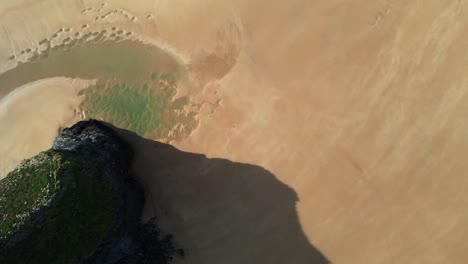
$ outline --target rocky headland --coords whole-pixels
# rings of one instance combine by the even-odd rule
[[[51,149],[40,153],[34,157],[24,161],[4,179],[0,181],[0,263],[168,263],[176,251],[170,235],[164,235],[157,229],[155,220],[145,224],[140,224],[140,217],[145,198],[142,189],[132,176],[130,169],[134,151],[107,126],[96,120],[80,122],[69,128],[64,129],[55,140]]]

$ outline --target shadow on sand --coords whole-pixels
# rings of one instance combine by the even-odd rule
[[[298,198],[294,190],[277,180],[273,174],[258,166],[233,162],[226,159],[208,158],[204,155],[180,151],[170,145],[142,138],[131,131],[113,128],[135,148],[134,172],[145,189],[147,199],[143,220],[156,216],[162,229],[174,235],[174,239],[184,248],[186,255],[184,259],[176,259],[174,263],[217,264],[231,263],[254,264],[266,263],[273,264],[324,264],[329,262],[321,252],[310,244],[300,226],[295,206]]]

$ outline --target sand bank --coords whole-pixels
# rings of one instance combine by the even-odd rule
[[[86,86],[86,81],[68,79],[66,78],[57,77],[38,81],[19,87],[0,101],[0,158],[0,178],[4,177],[10,171],[22,160],[36,155],[38,152],[49,149],[60,128],[72,124],[80,119],[80,117],[76,110],[80,105],[82,98],[77,96],[78,90]]]

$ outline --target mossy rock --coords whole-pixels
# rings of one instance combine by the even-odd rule
[[[132,150],[108,128],[97,121],[86,121],[64,130],[54,143],[53,148],[25,161],[0,182],[0,263],[80,263],[94,254],[97,248],[106,241],[137,228],[144,200],[142,191],[129,175],[129,169],[132,156]]]

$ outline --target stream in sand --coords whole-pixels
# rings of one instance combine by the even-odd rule
[[[163,72],[175,74],[181,79],[185,76],[184,70],[173,56],[153,45],[146,45],[140,42],[127,40],[118,42],[112,41],[105,41],[97,43],[91,42],[86,42],[81,46],[69,48],[63,48],[52,51],[36,60],[28,62],[22,62],[16,67],[1,74],[0,77],[0,95],[4,95],[16,88],[27,83],[41,79],[62,76],[70,78],[93,79],[97,79],[101,82],[108,80],[119,80],[127,82],[143,82],[149,79],[152,72]]]

